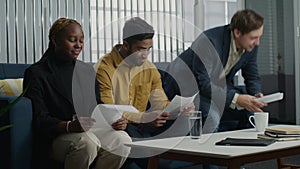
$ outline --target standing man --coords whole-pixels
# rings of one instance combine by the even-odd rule
[[[123,44],[119,44],[113,47],[112,51],[100,59],[94,67],[97,73],[97,77],[100,88],[101,101],[106,104],[133,105],[140,113],[124,112],[123,115],[129,122],[127,126],[126,131],[134,140],[157,136],[162,137],[166,136],[162,132],[172,123],[167,120],[170,114],[169,112],[162,112],[162,110],[170,103],[162,87],[162,83],[160,74],[154,64],[147,60],[147,58],[152,48],[154,32],[153,27],[139,17],[135,17],[126,21],[126,22],[123,28]],[[137,164],[142,168],[147,168],[147,159],[143,159]],[[184,110],[188,111],[194,108],[193,103]]]
[[[186,83],[183,79],[183,72],[188,70],[193,72],[193,77],[198,85],[200,91],[201,99],[200,105],[206,123],[204,126],[204,132],[226,131],[245,128],[249,127],[248,116],[250,112],[262,112],[261,108],[267,105],[265,103],[256,101],[255,99],[264,96],[261,92],[261,83],[257,66],[257,55],[258,47],[263,31],[264,18],[251,9],[244,9],[236,12],[232,18],[230,24],[210,29],[204,32],[192,43],[191,47],[182,53],[170,66],[168,71],[170,75],[167,79],[164,87],[169,99],[182,92],[186,92],[186,88],[179,88]],[[240,88],[234,85],[233,81],[235,74],[241,69],[242,75],[245,80],[245,88]]]

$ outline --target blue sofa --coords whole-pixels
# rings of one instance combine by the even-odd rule
[[[1,125],[11,124],[14,126],[0,133],[0,168],[7,169],[31,169],[32,143],[32,132],[31,128],[32,116],[32,111],[31,102],[28,98],[23,97],[11,110],[2,117],[0,117]],[[0,64],[0,79],[9,79],[22,78],[24,72],[26,68],[30,66],[29,64]],[[16,99],[16,96],[0,96],[0,100],[1,106],[7,105]]]
[[[9,110],[10,111],[0,118],[0,126],[11,124],[14,126],[6,130],[0,132],[0,169],[32,169],[33,166],[32,161],[32,153],[33,145],[32,135],[33,137],[32,128],[32,107],[30,99],[23,97],[14,107]],[[5,79],[12,79],[23,78],[24,76],[25,69],[29,67],[32,64],[10,64],[0,63],[0,80]],[[0,107],[4,106],[14,101],[18,96],[0,96]],[[63,165],[53,161],[49,161],[45,158],[45,168],[52,168],[59,169],[63,168]],[[44,166],[39,166],[39,168],[44,168]]]
[[[31,169],[32,167],[32,116],[32,112],[31,101],[24,97],[3,117],[0,117],[0,125],[13,124],[13,127],[0,133],[0,168],[7,169]],[[0,63],[0,79],[8,79],[23,78],[24,73],[25,69],[31,65],[29,64],[8,64]],[[188,163],[175,161],[163,160],[160,162],[160,166],[171,166],[171,168],[179,168],[183,165],[184,166],[188,166],[192,164]],[[162,79],[164,78],[165,72],[169,62],[158,62],[160,63],[155,63],[161,75]],[[0,106],[7,104],[15,100],[17,96],[0,96]]]

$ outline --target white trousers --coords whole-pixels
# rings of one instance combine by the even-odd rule
[[[69,133],[61,135],[54,140],[52,147],[52,158],[57,161],[63,163],[65,169],[88,169],[91,163],[95,160],[96,164],[96,169],[118,169],[122,166],[130,152],[130,148],[124,145],[124,143],[130,143],[131,139],[127,133],[123,131],[108,130],[95,129],[91,129],[90,131],[79,133]]]

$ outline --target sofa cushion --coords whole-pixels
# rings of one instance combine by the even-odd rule
[[[6,79],[0,80],[0,96],[19,96],[22,92],[22,88],[23,78],[18,78],[20,79]]]

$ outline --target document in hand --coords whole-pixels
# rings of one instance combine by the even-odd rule
[[[169,119],[171,120],[172,119],[176,119],[181,109],[182,109],[194,101],[195,98],[199,92],[197,92],[197,93],[190,97],[184,97],[176,95],[169,104],[163,111],[164,112],[170,112],[170,114]]]
[[[255,99],[260,102],[269,103],[281,100],[283,99],[283,93],[281,92],[276,92],[278,93],[269,94],[271,95],[266,95],[260,98]],[[244,108],[238,105],[237,108],[239,110],[245,109]]]
[[[256,100],[261,102],[270,103],[275,101],[282,100],[283,98],[283,93],[279,92],[276,93],[264,96],[260,98],[257,98]]]
[[[124,111],[129,112],[138,113],[139,111],[134,107],[130,105],[123,105],[105,104],[100,104],[98,105],[97,105],[92,114],[92,119],[93,117],[96,121],[95,126],[94,124],[93,128],[111,128],[111,124],[115,122],[122,117]]]

